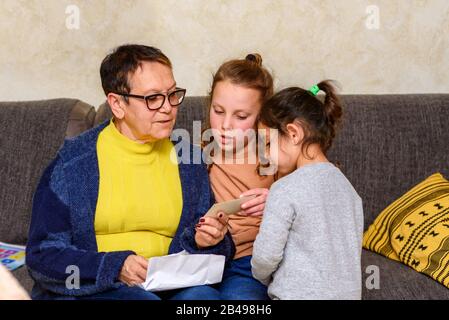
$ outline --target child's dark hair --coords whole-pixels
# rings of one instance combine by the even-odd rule
[[[311,91],[296,87],[290,87],[282,90],[273,96],[263,104],[260,116],[260,121],[269,127],[279,130],[279,134],[283,135],[287,134],[287,125],[296,121],[300,124],[304,131],[304,137],[302,141],[302,150],[304,155],[309,158],[307,152],[307,148],[312,144],[318,144],[324,154],[331,146],[342,117],[342,106],[336,88],[332,80],[326,80],[321,82],[317,85],[319,89],[325,93],[324,103],[317,98]]]

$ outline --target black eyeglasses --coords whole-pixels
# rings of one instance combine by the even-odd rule
[[[167,93],[166,94],[160,93],[153,94],[146,96],[137,95],[124,93],[115,93],[121,95],[125,97],[129,97],[133,98],[144,99],[149,110],[157,110],[161,108],[165,102],[166,97],[168,97],[168,101],[171,106],[179,106],[183,101],[186,93],[186,89],[179,88],[175,88],[175,90]]]

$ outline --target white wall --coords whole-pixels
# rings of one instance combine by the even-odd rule
[[[70,0],[0,0],[0,101],[42,99],[61,97],[79,98],[96,106],[104,100],[99,77],[99,66],[102,59],[113,47],[125,43],[142,43],[159,47],[170,57],[174,65],[175,76],[179,85],[187,88],[190,95],[203,95],[207,93],[213,72],[224,60],[244,56],[250,52],[262,53],[266,66],[273,70],[278,88],[290,85],[309,86],[324,78],[338,79],[345,93],[414,93],[449,92],[449,1],[445,0],[295,0],[222,0]],[[69,5],[75,5],[79,10],[79,29],[71,29],[76,23],[76,15]],[[379,23],[377,28],[376,9],[379,13]]]

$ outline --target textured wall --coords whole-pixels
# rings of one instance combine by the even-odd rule
[[[75,97],[97,106],[103,99],[98,70],[101,60],[112,47],[124,43],[136,42],[154,45],[162,49],[172,60],[178,85],[186,87],[190,95],[202,95],[206,93],[214,70],[226,59],[243,56],[249,52],[260,52],[267,66],[274,72],[278,88],[289,85],[309,86],[324,78],[339,79],[345,93],[410,93],[449,92],[449,1],[445,0],[340,0],[280,0],[276,1],[260,0],[137,0],[1,0],[0,5],[0,100],[22,100],[61,97]],[[76,12],[68,5],[75,5],[79,10],[79,29],[76,23]]]

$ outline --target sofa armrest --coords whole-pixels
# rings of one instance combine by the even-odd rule
[[[94,107],[91,106],[79,100],[73,107],[69,116],[66,132],[66,137],[68,138],[76,136],[85,131],[93,127],[95,119],[96,113]]]

